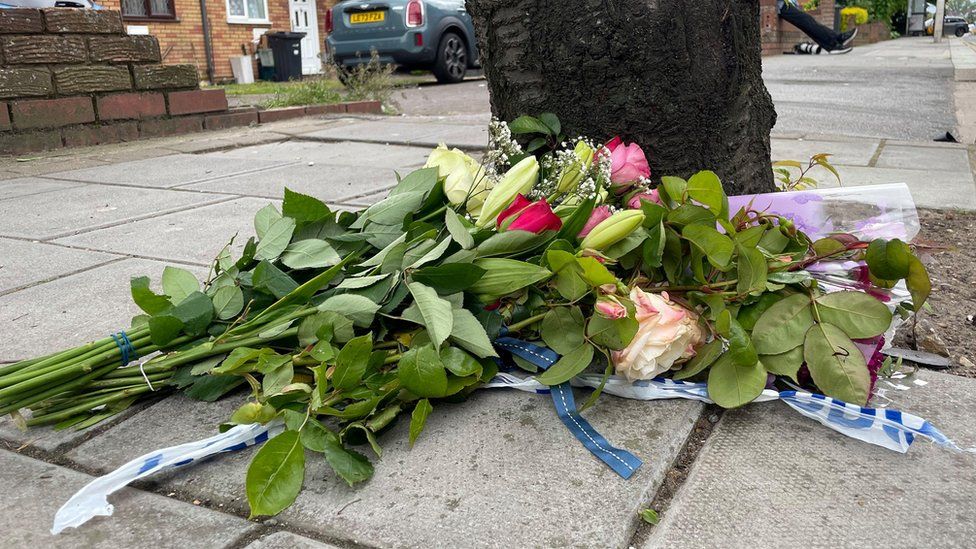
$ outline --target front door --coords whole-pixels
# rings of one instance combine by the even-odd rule
[[[301,41],[302,61],[302,73],[306,75],[320,73],[322,69],[316,7],[316,0],[289,0],[289,7],[292,31],[307,33]]]

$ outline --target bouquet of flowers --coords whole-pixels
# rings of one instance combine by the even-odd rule
[[[132,297],[145,314],[133,319],[131,329],[80,347],[6,366],[0,372],[0,410],[28,425],[87,426],[111,416],[158,389],[169,387],[210,402],[244,385],[252,395],[224,425],[283,424],[284,428],[257,452],[246,476],[251,515],[274,515],[292,503],[302,487],[305,459],[320,453],[338,475],[351,484],[371,478],[370,458],[349,446],[367,443],[380,456],[376,435],[402,415],[409,415],[411,443],[420,435],[438,400],[458,400],[495,379],[501,367],[523,369],[537,386],[566,388],[591,368],[602,370],[589,397],[573,414],[592,406],[608,383],[637,383],[655,378],[706,382],[708,399],[726,408],[744,405],[776,385],[803,388],[856,405],[866,404],[880,363],[877,352],[894,319],[922,305],[931,289],[925,269],[907,244],[898,238],[866,240],[839,231],[814,238],[791,218],[746,199],[728,198],[717,175],[704,170],[688,178],[652,176],[641,147],[615,138],[603,145],[585,138],[566,139],[552,113],[491,124],[489,148],[481,161],[442,146],[432,151],[426,167],[402,177],[387,198],[359,212],[337,212],[313,197],[286,190],[281,211],[270,205],[256,213],[255,233],[236,258],[226,246],[202,284],[189,272],[169,266],[156,293],[145,276],[131,280]],[[894,310],[884,302],[905,286],[912,299],[898,299]],[[136,366],[127,363],[159,352]]]

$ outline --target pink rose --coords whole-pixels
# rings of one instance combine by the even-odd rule
[[[627,201],[628,208],[633,209],[641,209],[641,201],[645,201],[661,205],[662,205],[658,189],[654,189],[647,192],[636,193]]]
[[[532,203],[520,193],[510,206],[500,213],[497,218],[496,223],[499,229],[510,230],[521,230],[538,234],[548,230],[559,230],[562,225],[562,221],[552,210],[547,201],[542,199]]]
[[[638,287],[634,287],[629,295],[636,308],[636,319],[640,325],[638,331],[628,346],[621,351],[613,351],[612,356],[617,374],[622,375],[630,381],[654,378],[672,368],[676,362],[690,358],[694,355],[696,346],[703,342],[703,336],[694,313],[669,301],[667,293],[659,295],[645,292]]]
[[[650,169],[644,151],[635,143],[625,144],[619,137],[615,137],[604,146],[611,156],[611,182],[613,187],[619,191],[628,187],[642,178],[650,177]]]
[[[580,232],[578,236],[580,238],[587,236],[594,227],[595,227],[601,222],[610,217],[611,213],[610,208],[604,204],[593,209],[592,213]]]
[[[601,299],[596,302],[595,307],[597,313],[608,319],[621,319],[627,317],[627,311],[625,307],[615,299]]]

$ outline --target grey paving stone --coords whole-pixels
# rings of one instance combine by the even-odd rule
[[[976,522],[971,519],[976,510],[976,456],[947,451],[919,438],[905,455],[848,438],[794,412],[778,401],[727,412],[701,451],[685,483],[646,544],[644,548],[689,547],[971,547],[976,537]],[[976,380],[922,371],[918,377],[929,384],[922,387],[910,384],[911,390],[886,392],[895,402],[888,407],[916,414],[926,419],[963,446],[972,446],[976,438],[976,424],[971,420],[976,411]]]
[[[394,143],[427,146],[435,146],[443,141],[449,146],[468,148],[484,148],[487,144],[487,127],[483,125],[466,125],[427,123],[418,124],[407,119],[402,119],[394,122],[382,120],[371,121],[365,120],[358,123],[301,134],[302,139],[343,139],[381,143]]]
[[[205,155],[221,158],[260,159],[267,158],[284,162],[321,163],[354,167],[403,169],[423,166],[430,151],[425,147],[411,147],[371,143],[351,142],[294,141],[288,141],[234,149]]]
[[[3,328],[3,343],[0,347],[0,360],[18,360],[98,339],[129,326],[131,317],[140,313],[130,297],[129,282],[131,277],[146,275],[152,279],[157,289],[165,263],[136,259],[127,259],[0,296],[0,324]],[[206,268],[186,267],[200,277],[206,276]]]
[[[243,519],[156,495],[126,488],[109,497],[116,510],[112,517],[97,517],[79,528],[66,530],[56,537],[49,532],[56,511],[73,493],[92,480],[89,476],[67,469],[8,452],[1,452],[0,457],[0,478],[8,489],[0,505],[4,520],[4,545],[8,547],[74,547],[97,548],[144,547],[228,547],[259,527]]]
[[[0,200],[21,196],[38,194],[54,190],[59,190],[82,185],[81,183],[65,182],[58,182],[40,178],[30,177],[16,178],[0,181]]]
[[[61,454],[69,447],[73,447],[97,434],[100,430],[119,422],[143,410],[145,406],[141,404],[136,404],[118,414],[99,423],[95,426],[80,430],[73,428],[57,430],[49,426],[31,427],[25,431],[18,428],[9,415],[0,418],[0,448],[4,447],[13,451],[19,451],[29,448],[34,448],[57,455]]]
[[[336,546],[319,542],[315,540],[289,532],[279,531],[263,537],[253,542],[247,546],[247,549],[338,549]]]
[[[254,234],[253,219],[258,210],[270,203],[279,203],[267,199],[241,198],[230,201],[159,216],[89,232],[57,240],[60,243],[100,250],[131,254],[173,261],[185,261],[209,265],[228,241],[237,234],[232,250],[236,254],[240,254],[248,238]]]
[[[285,187],[297,192],[314,196],[326,202],[334,202],[382,189],[392,188],[396,182],[394,169],[386,167],[357,167],[316,163],[310,167],[306,162],[265,171],[219,179],[188,186],[184,188],[215,192],[230,193],[251,196],[279,199],[283,197]]]
[[[227,200],[226,196],[152,189],[138,189],[99,185],[85,185],[36,195],[21,196],[0,201],[0,235],[39,239],[48,239],[106,226],[124,221],[221,200]]]
[[[0,238],[0,294],[8,292],[12,289],[52,278],[109,261],[118,257],[108,254],[66,248],[38,242],[30,242],[5,238]]]
[[[882,152],[878,159],[877,166],[887,168],[901,168],[915,170],[961,172],[965,172],[970,170],[968,150],[948,147],[941,148],[887,145]]]
[[[867,166],[869,162],[879,145],[879,141],[875,139],[865,139],[844,143],[832,141],[785,139],[778,139],[774,137],[771,141],[771,157],[773,161],[782,160],[795,160],[805,164],[813,155],[823,153],[831,154],[829,161],[833,164]]]
[[[379,440],[385,449],[371,481],[352,489],[330,472],[320,456],[309,454],[304,491],[293,507],[278,517],[284,525],[336,539],[382,547],[422,547],[625,546],[636,527],[636,512],[651,498],[700,412],[700,404],[688,401],[638,402],[606,397],[585,415],[614,443],[631,449],[646,462],[630,480],[623,480],[587,452],[558,420],[548,396],[502,391],[484,391],[457,405],[438,405],[413,450],[407,447],[407,421],[402,420]],[[68,457],[83,465],[107,471],[139,455],[170,444],[202,438],[213,433],[216,425],[230,414],[238,402],[212,404],[170,399],[116,426],[72,451]],[[155,479],[166,489],[191,489],[194,496],[245,513],[244,480],[252,450],[223,456]]]
[[[77,181],[161,188],[166,188],[228,175],[255,171],[283,165],[284,162],[267,159],[215,159],[200,155],[183,154],[165,156],[50,174],[49,178]]]

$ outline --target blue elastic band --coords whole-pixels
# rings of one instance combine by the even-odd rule
[[[116,344],[120,351],[122,366],[126,366],[129,362],[137,357],[137,352],[135,348],[132,344],[125,331],[124,330],[116,334],[112,334],[111,337]]]
[[[585,419],[578,413],[571,384],[567,382],[549,388],[559,418],[575,437],[592,453],[625,479],[630,478],[637,469],[642,465],[642,461],[628,451],[614,447]],[[559,355],[550,349],[511,337],[500,337],[495,340],[495,345],[533,364],[544,371],[559,359]]]

